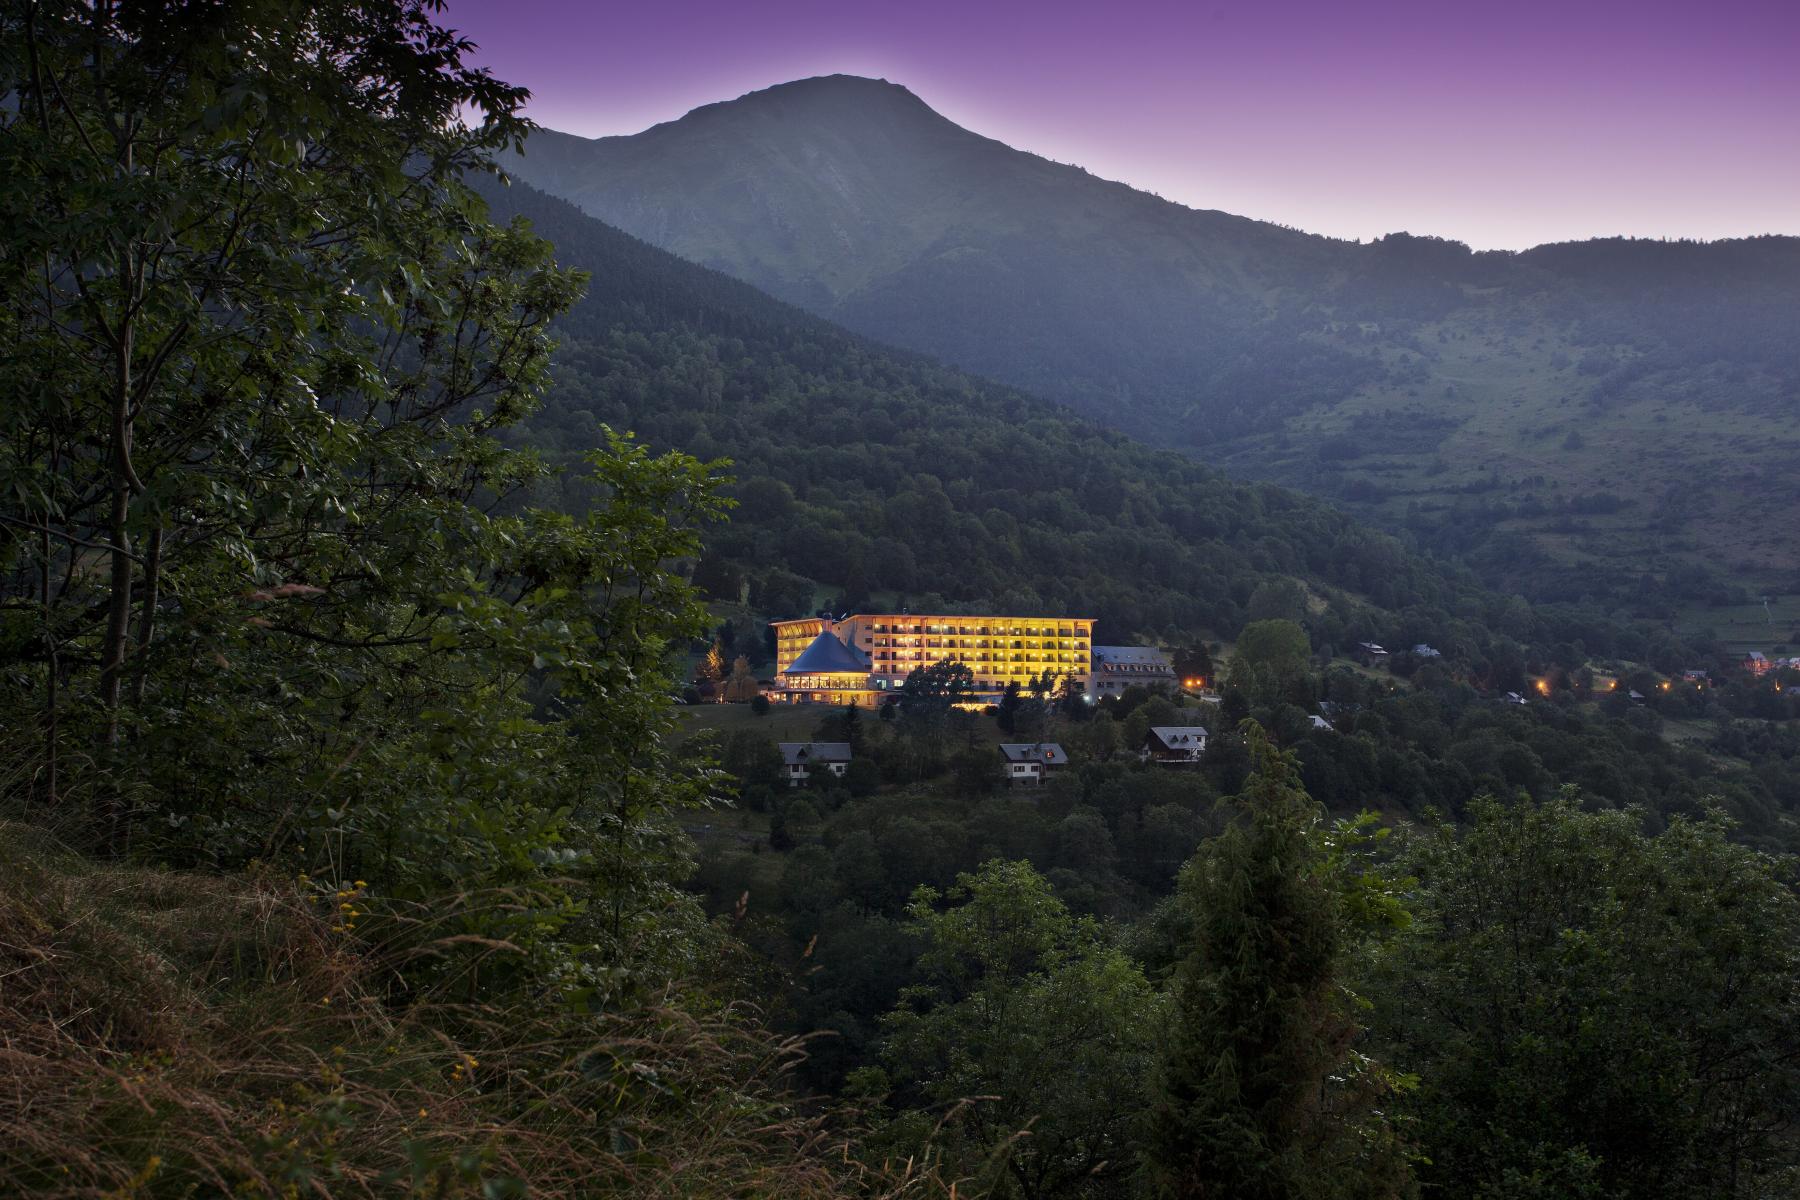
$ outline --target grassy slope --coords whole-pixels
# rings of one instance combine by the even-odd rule
[[[38,1197],[389,1196],[483,1197],[544,1196],[638,1195],[663,1197],[936,1194],[922,1181],[859,1170],[817,1117],[796,1115],[774,1086],[799,1049],[727,1016],[707,1020],[658,1009],[630,1018],[586,1017],[516,1007],[504,1012],[455,1002],[455,973],[438,989],[418,989],[431,961],[450,962],[483,938],[453,940],[455,897],[415,911],[365,894],[351,895],[361,927],[347,932],[334,916],[342,892],[312,881],[95,864],[63,848],[40,829],[0,819],[0,1192]],[[504,956],[506,947],[492,943],[482,957]]]
[[[1684,565],[1705,565],[1755,592],[1792,589],[1800,556],[1800,430],[1778,415],[1785,402],[1783,381],[1763,371],[1731,371],[1717,364],[1655,374],[1632,385],[1621,403],[1596,403],[1597,377],[1578,368],[1587,347],[1547,322],[1505,330],[1476,310],[1422,326],[1411,340],[1422,350],[1376,349],[1395,376],[1364,384],[1350,396],[1288,420],[1281,435],[1242,439],[1217,456],[1232,471],[1321,493],[1363,518],[1440,537],[1447,548],[1470,549],[1474,529],[1519,537],[1546,557],[1543,567],[1512,567],[1518,590],[1579,596],[1588,578],[1596,594],[1647,573],[1661,576]],[[1319,448],[1337,438],[1349,439],[1368,453],[1322,462]],[[1618,498],[1618,511],[1583,511],[1582,499],[1604,494]]]

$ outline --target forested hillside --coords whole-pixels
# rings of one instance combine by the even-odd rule
[[[816,596],[860,605],[876,590],[914,607],[944,601],[1097,616],[1103,638],[1233,636],[1262,584],[1299,582],[1322,644],[1346,646],[1354,640],[1441,641],[1472,654],[1489,650],[1492,632],[1521,641],[1583,641],[1595,652],[1643,649],[1642,634],[1585,612],[1530,609],[1312,500],[1272,486],[1237,483],[1183,456],[1142,446],[1054,405],[915,355],[869,343],[719,274],[681,262],[524,185],[485,189],[497,217],[523,216],[558,247],[559,262],[589,272],[588,293],[555,327],[561,340],[550,398],[530,427],[530,440],[559,452],[590,445],[603,424],[704,457],[729,456],[739,502],[729,526],[712,538],[698,577],[717,600],[745,601],[768,618],[813,610]]]
[[[1785,740],[1725,762],[1660,738],[1651,712],[1502,711],[1475,692],[1532,691],[1534,678],[1574,679],[1599,660],[1638,664],[1641,686],[1720,656],[1720,648],[1581,606],[1535,606],[1490,591],[1311,500],[1267,485],[1237,484],[1179,454],[1139,446],[1057,407],[922,358],[871,344],[717,273],[677,260],[527,186],[484,186],[496,217],[522,217],[557,246],[558,262],[589,273],[587,294],[554,327],[560,339],[549,396],[522,436],[557,456],[591,443],[607,425],[700,457],[730,456],[737,504],[694,571],[742,651],[764,663],[761,621],[811,611],[820,602],[853,609],[872,597],[924,611],[946,605],[982,610],[1038,607],[1098,617],[1098,641],[1234,639],[1247,620],[1298,620],[1319,659],[1347,656],[1361,639],[1403,647],[1429,642],[1447,657],[1418,674],[1419,692],[1401,699],[1346,673],[1257,712],[1303,749],[1308,786],[1340,812],[1371,805],[1413,815],[1460,810],[1480,792],[1522,788],[1548,798],[1560,782],[1580,782],[1610,804],[1697,813],[1710,793],[1760,838],[1788,845],[1799,794]],[[1322,699],[1368,715],[1358,739],[1303,739],[1305,712]],[[1705,712],[1726,721],[1753,710],[1745,697]],[[1687,696],[1657,697],[1656,708],[1688,715]],[[564,507],[584,502],[580,488],[551,492]]]
[[[1059,401],[1150,442],[1310,491],[1445,552],[1466,555],[1490,583],[1539,598],[1618,597],[1651,609],[1715,597],[1737,585],[1791,591],[1800,535],[1791,463],[1800,446],[1788,427],[1800,406],[1800,241],[1773,237],[1705,245],[1616,240],[1486,254],[1437,238],[1399,234],[1358,246],[1218,212],[1192,210],[1003,145],[956,126],[896,84],[842,76],[797,81],[703,108],[637,135],[589,141],[543,130],[513,167],[527,179],[623,229],[884,341],[914,348]]]

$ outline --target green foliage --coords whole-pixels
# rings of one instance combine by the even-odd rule
[[[1320,809],[1300,788],[1295,764],[1252,725],[1247,730],[1255,771],[1237,802],[1244,816],[1205,848],[1183,872],[1182,896],[1190,917],[1192,943],[1176,974],[1171,1027],[1166,1038],[1146,1142],[1147,1175],[1154,1194],[1175,1197],[1381,1197],[1407,1193],[1405,1157],[1382,1109],[1398,1081],[1353,1049],[1358,1030],[1345,989],[1346,925],[1331,859],[1323,850]]]
[[[905,991],[896,1010],[884,1019],[882,1059],[897,1102],[950,1113],[934,1148],[956,1173],[975,1177],[989,1196],[1047,1198],[1116,1194],[1119,1179],[1129,1170],[1133,1114],[1141,1107],[1160,1003],[1138,967],[1107,941],[1094,921],[1072,917],[1044,879],[1027,864],[993,860],[945,894],[921,887],[908,906],[908,931],[922,946],[917,983]],[[918,1132],[915,1118],[890,1132],[901,1143]]]
[[[1248,697],[1253,704],[1272,705],[1309,701],[1310,684],[1308,673],[1311,649],[1307,632],[1292,620],[1276,618],[1253,621],[1245,626],[1238,639],[1228,672],[1228,685]]]
[[[583,459],[581,516],[494,504],[545,473],[535,456],[503,447],[495,435],[531,410],[547,379],[547,321],[573,302],[581,282],[524,229],[496,227],[463,179],[524,128],[515,111],[524,94],[461,62],[466,48],[417,5],[373,2],[323,10],[276,2],[244,13],[186,7],[35,6],[28,24],[6,17],[6,90],[20,101],[0,115],[0,217],[13,231],[0,255],[0,337],[19,350],[0,366],[3,405],[0,675],[16,775],[41,807],[108,850],[133,847],[186,863],[290,862],[340,882],[364,877],[389,902],[477,894],[509,900],[463,909],[465,929],[525,951],[480,979],[495,990],[521,983],[597,998],[618,994],[632,970],[663,971],[690,949],[699,915],[674,886],[687,871],[685,841],[670,814],[704,794],[706,777],[668,768],[665,646],[703,630],[705,615],[675,564],[699,556],[698,530],[723,513],[715,468],[596,430]]]
[[[1414,933],[1396,941],[1377,1022],[1395,1057],[1417,1072],[1422,1083],[1406,1104],[1421,1139],[1421,1182],[1445,1194],[1491,1197],[1764,1197],[1792,1192],[1791,1137],[1799,1111],[1800,904],[1793,891],[1791,864],[1733,844],[1719,819],[1678,820],[1658,837],[1647,837],[1633,812],[1585,812],[1571,789],[1543,802],[1484,800],[1472,806],[1466,830],[1444,825],[1420,839],[1407,860],[1419,878]]]

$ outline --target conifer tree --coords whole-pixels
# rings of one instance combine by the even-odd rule
[[[1301,788],[1293,758],[1277,749],[1257,724],[1246,721],[1243,729],[1255,769],[1240,798],[1242,817],[1184,868],[1181,891],[1192,922],[1192,945],[1175,979],[1173,1011],[1147,1127],[1145,1165],[1150,1194],[1182,1200],[1288,1200],[1301,1197],[1380,1197],[1406,1194],[1406,1167],[1392,1135],[1371,1112],[1370,1100],[1386,1083],[1381,1072],[1350,1052],[1356,1033],[1340,977],[1346,941],[1319,808]]]

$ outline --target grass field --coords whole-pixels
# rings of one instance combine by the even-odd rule
[[[1550,326],[1500,329],[1481,315],[1459,315],[1420,330],[1413,349],[1389,349],[1382,357],[1391,374],[1342,399],[1290,419],[1283,437],[1251,439],[1223,447],[1219,461],[1237,474],[1280,482],[1325,496],[1343,508],[1390,528],[1445,531],[1455,546],[1473,529],[1521,538],[1554,561],[1564,581],[1605,580],[1611,586],[1697,563],[1750,590],[1792,587],[1800,552],[1800,488],[1792,471],[1800,436],[1784,415],[1792,402],[1773,378],[1706,365],[1647,375],[1613,398],[1595,395],[1600,374],[1580,368],[1589,351]],[[1340,447],[1334,456],[1318,453],[1328,443]]]
[[[725,735],[740,729],[755,729],[778,741],[810,741],[818,721],[833,710],[825,707],[772,705],[767,715],[758,717],[748,703],[742,704],[704,704],[684,706],[677,709],[679,722],[677,740],[683,740],[710,729]]]
[[[1692,608],[1681,613],[1676,622],[1676,633],[1687,636],[1716,638],[1734,653],[1741,654],[1753,650],[1769,653],[1782,646],[1788,647],[1788,653],[1800,653],[1800,643],[1793,636],[1800,628],[1800,594],[1769,596],[1766,609],[1762,603],[1734,606]]]

